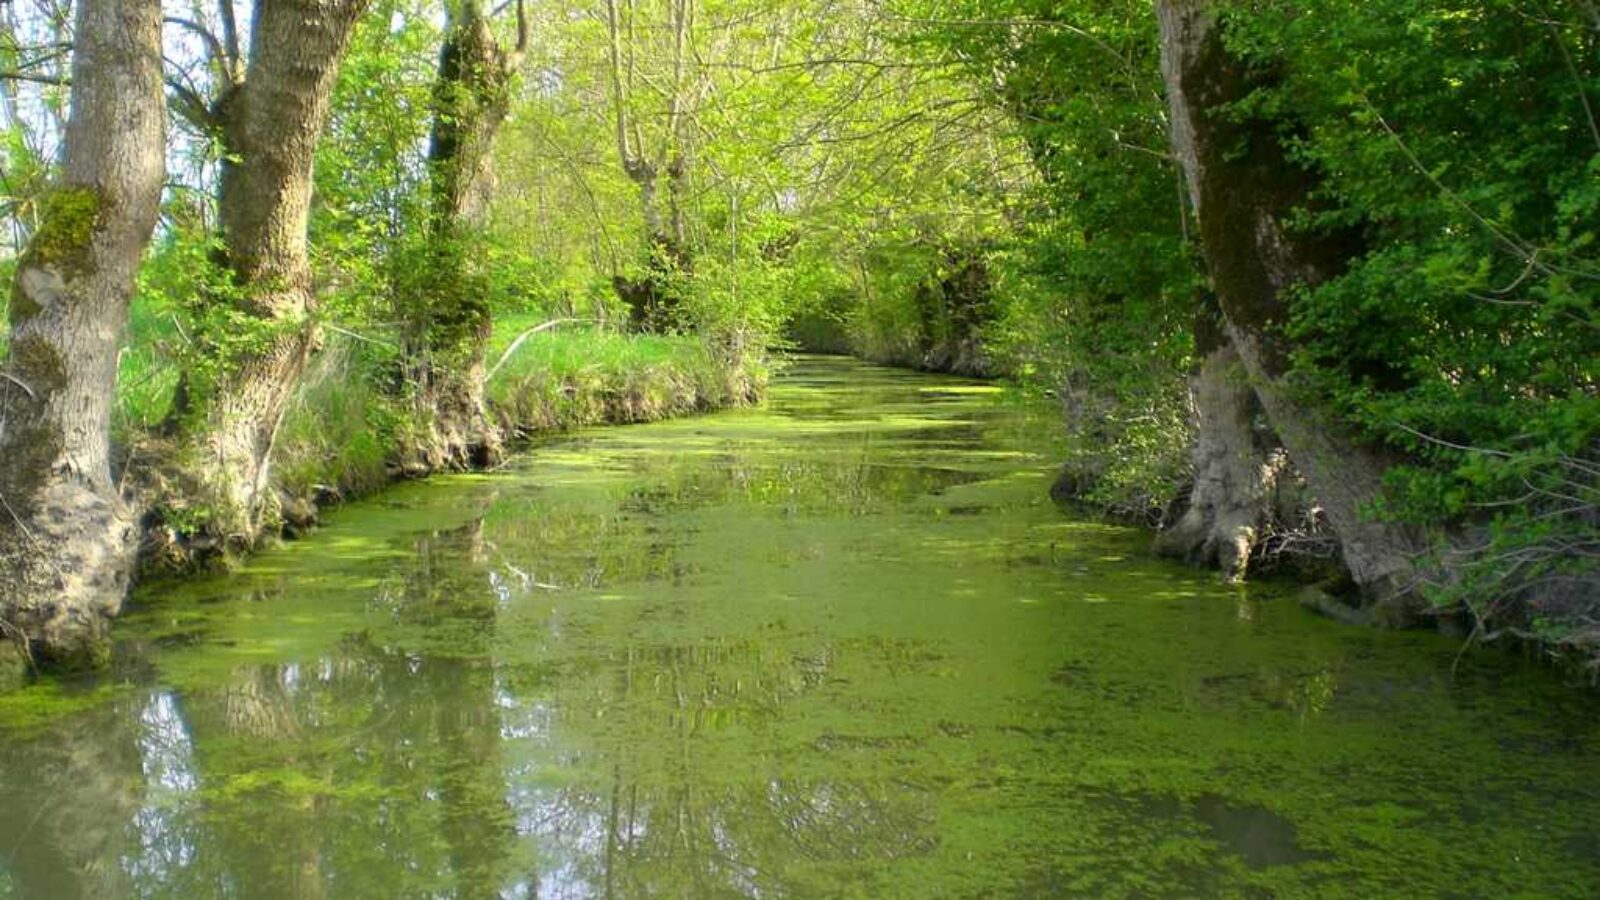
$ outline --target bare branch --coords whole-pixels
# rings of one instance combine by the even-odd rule
[[[172,110],[180,117],[196,128],[206,132],[217,126],[216,118],[209,105],[194,88],[173,76],[169,76],[164,80],[173,94]]]
[[[224,72],[224,77],[231,79],[231,74],[224,48],[220,40],[205,26],[192,20],[179,17],[165,17],[164,23],[180,27],[199,37],[206,46],[209,58]]]
[[[23,71],[0,71],[0,80],[21,81],[56,86],[70,86],[71,79],[64,75],[48,75],[36,74]]]
[[[223,30],[223,40],[225,47],[230,82],[237,83],[236,75],[242,61],[242,56],[233,0],[218,0],[219,13]]]
[[[37,396],[32,388],[25,382],[15,376],[5,372],[0,372],[0,377],[14,384],[21,389],[28,395],[30,399],[37,399]]]

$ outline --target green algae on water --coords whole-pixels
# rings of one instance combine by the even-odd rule
[[[541,448],[495,476],[437,479],[341,509],[316,539],[261,555],[232,577],[145,591],[119,633],[126,691],[0,739],[0,779],[18,808],[46,810],[34,829],[0,834],[1,862],[23,895],[194,896],[239,883],[268,896],[815,897],[1588,896],[1600,889],[1600,726],[1592,699],[1564,691],[1546,671],[1495,655],[1470,656],[1452,673],[1457,646],[1436,636],[1349,629],[1309,615],[1273,586],[1233,587],[1148,557],[1143,533],[1069,519],[1047,499],[1054,450],[1050,418],[971,382],[898,373],[840,360],[802,361],[775,386],[770,407],[649,426],[585,431]],[[84,779],[66,745],[108,777]],[[115,825],[71,840],[88,818]]]

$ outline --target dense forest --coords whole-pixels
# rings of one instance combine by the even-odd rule
[[[227,565],[267,540],[312,530],[322,508],[405,477],[494,466],[529,436],[584,423],[634,422],[759,402],[770,373],[791,350],[852,354],[882,363],[1000,379],[1058,402],[1068,447],[1057,498],[1154,531],[1156,550],[1238,579],[1275,572],[1318,584],[1314,602],[1336,617],[1393,626],[1456,622],[1476,641],[1515,641],[1592,667],[1600,655],[1600,10],[1592,0],[853,0],[219,0],[15,0],[0,4],[0,103],[9,296],[0,353],[0,619],[8,668],[95,665],[134,578]]]

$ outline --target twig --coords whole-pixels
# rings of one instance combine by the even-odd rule
[[[33,389],[26,383],[15,376],[5,372],[0,372],[0,377],[14,384],[23,390],[28,395],[31,400],[37,400],[37,395]]]
[[[1504,230],[1482,214],[1468,201],[1446,185],[1430,170],[1425,166],[1402,136],[1391,125],[1369,98],[1360,96],[1382,129],[1386,132],[1414,170],[1453,204],[1465,212],[1514,255],[1548,275],[1560,272],[1592,280],[1600,280],[1600,274],[1561,266],[1554,266],[1538,261],[1539,249],[1529,247],[1519,237]]]
[[[391,342],[365,336],[355,332],[330,324],[326,323],[322,326],[328,330],[356,340],[384,347],[396,348],[399,346]]]
[[[209,55],[230,82],[233,74],[228,56],[220,39],[207,28],[199,23],[185,18],[171,16],[164,18],[163,23],[183,28],[200,38],[205,45]]]
[[[1600,148],[1600,122],[1597,122],[1595,111],[1588,97],[1588,92],[1584,80],[1567,48],[1560,32],[1553,22],[1546,25],[1573,80],[1575,89],[1585,114],[1588,126],[1597,148]]]
[[[0,80],[10,80],[27,82],[60,87],[68,87],[72,84],[68,77],[56,75],[37,75],[21,71],[0,71]]]
[[[32,652],[31,644],[24,631],[3,617],[0,617],[0,638],[11,640],[19,649],[30,671],[37,671],[37,665]]]
[[[1408,433],[1429,443],[1461,451],[1510,458],[1514,454],[1504,451],[1456,443],[1429,435],[1403,423],[1395,422],[1395,426]]]

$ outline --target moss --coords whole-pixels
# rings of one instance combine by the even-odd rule
[[[76,687],[56,678],[44,678],[18,690],[0,693],[0,734],[13,738],[34,734],[53,725],[127,695],[130,686],[118,683],[101,683],[88,688]]]
[[[18,273],[30,267],[47,268],[65,277],[73,274],[86,264],[88,247],[100,220],[102,204],[99,194],[93,189],[80,186],[63,186],[52,190],[42,201],[41,224],[23,254],[18,269]],[[14,278],[7,313],[14,328],[42,312],[40,304],[22,289],[19,281]]]
[[[36,395],[44,396],[59,390],[65,385],[67,374],[65,363],[57,349],[49,342],[31,333],[16,340],[11,347],[12,368],[22,376]]]
[[[24,292],[15,279],[13,281],[9,305],[7,312],[11,323],[20,324],[32,318],[42,311],[42,307]]]
[[[40,227],[30,242],[24,256],[23,265],[49,266],[66,272],[82,264],[94,232],[99,225],[103,206],[101,196],[92,188],[74,185],[58,187],[50,192],[43,201]]]
[[[11,371],[30,386],[32,397],[13,392],[9,401],[12,434],[7,441],[9,455],[0,467],[0,495],[6,496],[14,506],[24,507],[44,483],[51,468],[58,461],[64,442],[64,437],[58,424],[41,415],[45,400],[65,384],[66,371],[59,353],[46,341],[35,335],[25,335],[11,346]]]
[[[82,633],[76,632],[48,648],[40,648],[38,661],[41,669],[54,673],[67,675],[98,672],[107,668],[111,661],[112,648],[108,633],[103,626]]]

